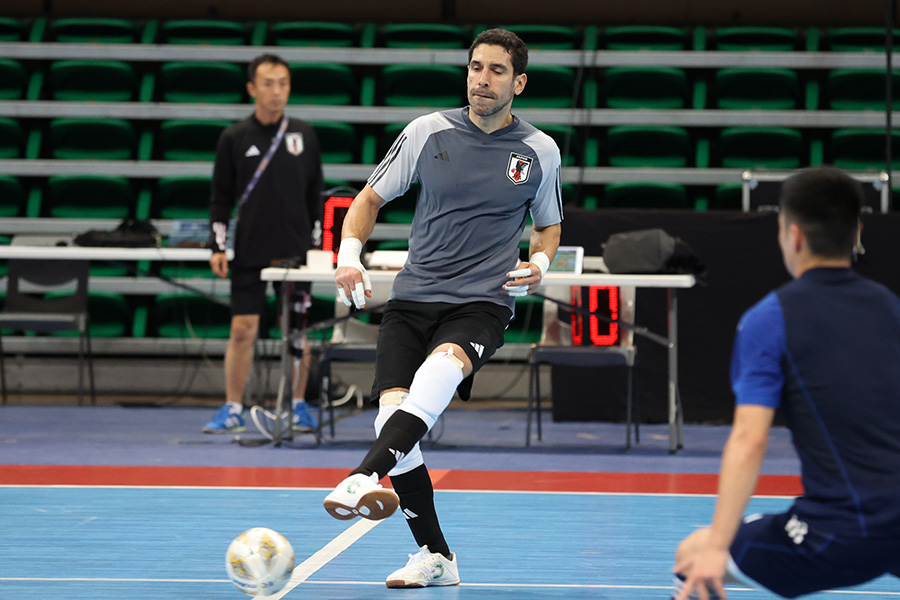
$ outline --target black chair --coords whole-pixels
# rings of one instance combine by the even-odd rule
[[[77,260],[57,260],[11,259],[8,263],[7,294],[4,308],[0,313],[0,329],[31,331],[42,333],[61,331],[79,331],[79,341],[78,405],[83,404],[84,367],[87,363],[92,404],[96,404],[88,312],[88,288],[89,262]],[[72,283],[76,286],[73,294],[60,297],[44,298],[42,293]],[[1,334],[0,336],[0,383],[4,405],[7,399],[5,368]],[[25,293],[19,286],[24,282],[42,291]]]
[[[608,346],[572,346],[571,323],[560,318],[559,303],[545,300],[544,304],[542,337],[540,342],[533,345],[529,360],[530,373],[525,446],[531,445],[532,416],[537,413],[537,440],[542,440],[541,415],[540,369],[543,364],[573,367],[592,367],[623,366],[627,367],[626,416],[626,449],[631,447],[632,422],[635,427],[635,442],[640,444],[638,407],[635,402],[634,383],[636,352],[632,331],[619,327],[618,345]],[[620,287],[619,292],[619,306],[618,319],[627,322],[633,322],[635,305],[635,287]],[[549,288],[543,292],[549,298],[554,298],[565,304],[569,303],[569,289]]]

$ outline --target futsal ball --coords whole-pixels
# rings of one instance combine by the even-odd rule
[[[256,527],[243,532],[230,543],[226,556],[226,567],[229,578],[240,590],[249,595],[263,597],[275,594],[285,586],[291,577],[295,561],[294,550],[286,538],[274,530],[262,527]]]

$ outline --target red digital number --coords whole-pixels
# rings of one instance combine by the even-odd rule
[[[338,229],[337,237],[339,242],[340,227],[343,221],[343,217],[354,199],[350,197],[332,196],[325,201],[324,208],[323,231],[323,251],[329,251],[333,253],[333,264],[337,264],[337,248],[335,246],[335,225]],[[340,211],[341,214],[340,223],[336,223],[336,215],[337,209],[345,209]]]
[[[588,286],[588,310],[592,313],[597,313],[603,303],[606,307],[609,317],[614,320],[618,319],[619,302],[618,293],[618,287],[612,286]],[[600,319],[592,315],[589,319],[589,334],[591,345],[600,346],[612,346],[618,342],[618,323],[607,323],[605,333],[600,333]],[[571,317],[572,345],[582,345],[584,338],[584,327],[583,318],[580,313],[573,311]],[[578,287],[572,287],[572,304],[578,307],[582,307],[582,289]],[[604,309],[601,313],[607,313]]]

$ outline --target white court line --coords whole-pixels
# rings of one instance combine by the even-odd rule
[[[462,582],[459,587],[481,588],[556,589],[614,589],[671,591],[672,586],[630,585],[620,584],[552,584],[530,583],[470,583]],[[162,579],[140,578],[42,578],[20,577],[0,577],[0,581],[37,582],[104,582],[127,583],[231,583],[226,579]],[[337,555],[336,553],[332,558],[315,567],[311,572],[295,583],[293,577],[286,588],[277,595],[270,596],[273,600],[281,598],[289,591],[304,581],[309,585],[384,586],[383,581],[356,581],[348,580],[334,581],[322,580],[306,581],[309,576]],[[835,595],[852,595],[890,597],[900,597],[900,592],[855,590],[826,590],[817,593]],[[727,592],[759,592],[759,589],[740,587],[725,587]],[[379,523],[361,520],[357,524],[372,524],[365,530],[367,531]],[[325,550],[328,546],[295,569],[294,574],[300,568]],[[337,537],[332,543],[337,542]]]
[[[316,487],[262,487],[240,486],[169,486],[147,485],[92,485],[70,484],[0,484],[0,488],[37,488],[60,489],[122,489],[157,490],[264,491],[296,492],[301,491],[321,491],[330,492],[334,488]],[[675,497],[694,498],[716,498],[716,493],[665,493],[643,492],[604,492],[582,491],[487,490],[483,489],[436,489],[434,492],[488,494],[508,494],[521,495],[525,494],[544,495],[605,496]],[[797,495],[754,495],[753,498],[796,499]]]
[[[307,580],[310,576],[336,557],[382,521],[376,521],[365,519],[359,519],[320,550],[302,563],[294,568],[291,578],[285,587],[279,592],[271,596],[271,600],[279,600],[300,584]]]

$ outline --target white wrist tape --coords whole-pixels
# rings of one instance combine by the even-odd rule
[[[545,275],[549,268],[551,262],[548,256],[543,252],[539,251],[534,253],[529,259],[530,263],[538,266],[541,272],[541,277],[545,276]]]
[[[352,304],[359,308],[363,308],[366,303],[365,291],[372,289],[370,278],[360,260],[360,256],[362,251],[362,243],[359,239],[353,238],[341,239],[338,255],[337,268],[346,267],[357,269],[361,274],[363,281],[357,283],[355,287],[351,292]],[[346,294],[342,288],[338,288],[339,297],[346,306],[351,306],[351,300],[347,298]]]

